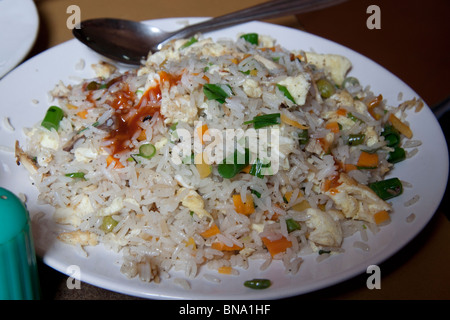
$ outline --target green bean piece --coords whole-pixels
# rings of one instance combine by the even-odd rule
[[[404,149],[400,147],[396,147],[395,146],[394,151],[390,152],[388,157],[387,160],[390,163],[397,163],[402,161],[406,159],[406,153]]]
[[[332,83],[328,80],[324,78],[320,78],[316,83],[317,87],[322,98],[326,99],[333,95],[335,92],[335,88]]]
[[[51,131],[51,129],[55,129],[56,131],[59,129],[60,121],[63,119],[64,115],[62,109],[56,106],[52,106],[50,107],[49,107],[43,120],[41,124],[42,126]]]
[[[288,232],[289,233],[296,230],[300,230],[301,229],[301,225],[298,222],[291,218],[287,219],[286,220],[286,224]]]
[[[244,282],[244,286],[245,286],[252,289],[265,289],[270,287],[271,285],[271,281],[268,279],[253,279]]]
[[[112,231],[117,226],[118,222],[110,216],[105,216],[102,221],[102,225],[99,227],[106,233],[108,233]]]
[[[257,45],[259,44],[259,37],[257,33],[246,33],[248,34],[241,35],[240,38],[242,38],[248,42],[252,44]]]
[[[347,139],[347,144],[351,146],[354,146],[359,145],[363,143],[365,139],[365,134],[350,134]]]
[[[402,194],[403,190],[403,187],[401,181],[397,178],[391,178],[385,180],[379,181],[372,183],[369,184],[369,187],[383,200],[387,200],[398,196]]]

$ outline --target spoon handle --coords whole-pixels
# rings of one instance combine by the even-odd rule
[[[260,20],[266,18],[274,18],[283,16],[289,14],[296,14],[320,9],[346,1],[347,0],[271,0],[255,6],[214,18],[207,20],[207,21],[192,25],[174,32],[170,39],[177,37],[180,38],[189,37],[201,32],[211,31],[230,26],[254,20]]]

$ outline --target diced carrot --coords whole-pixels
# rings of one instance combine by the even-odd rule
[[[412,131],[411,131],[410,127],[403,122],[393,114],[390,114],[389,116],[389,120],[395,129],[399,130],[398,131],[409,139],[411,139],[413,135]]]
[[[109,155],[106,160],[107,166],[108,168],[111,164],[111,163],[115,162],[114,168],[117,169],[124,168],[124,167],[117,158],[112,157],[114,156]]]
[[[196,248],[195,240],[191,237],[187,240],[189,241],[185,241],[186,245],[186,247],[191,246],[192,246],[193,249],[197,249]]]
[[[282,237],[276,240],[271,240],[266,237],[263,237],[262,240],[272,257],[273,257],[279,253],[284,252],[293,245],[292,244],[286,237]]]
[[[390,215],[389,214],[385,209],[374,214],[374,220],[376,224],[379,224],[384,222],[390,219]]]
[[[220,231],[217,225],[215,224],[214,224],[206,230],[199,234],[205,238],[209,238],[215,235],[220,233]]]
[[[200,140],[200,143],[203,144],[204,144],[203,137],[204,133],[208,131],[208,127],[207,124],[203,124],[202,126],[197,127],[197,134]]]
[[[206,162],[204,153],[200,153],[195,155],[194,162],[199,173],[201,179],[203,179],[207,177],[211,174],[212,170],[211,165]]]
[[[371,116],[376,120],[379,120],[381,117],[381,115],[376,113],[374,110],[381,102],[383,100],[383,96],[380,94],[371,101],[369,102],[368,107],[368,111]]]
[[[86,119],[87,117],[88,110],[83,110],[78,112],[77,111],[77,115],[83,119]]]
[[[237,65],[239,62],[240,61],[236,58],[233,58],[231,61],[232,63]]]
[[[341,116],[346,116],[347,114],[347,110],[343,108],[338,108],[340,109],[337,109],[336,113]]]
[[[69,109],[78,109],[78,107],[72,104],[68,103],[67,102],[66,107]]]
[[[340,175],[338,174],[329,179],[325,179],[322,186],[322,190],[325,192],[329,191],[330,189],[334,189],[341,185],[340,181],[339,183]]]
[[[356,170],[357,168],[357,166],[353,164],[345,164],[344,166],[344,170],[345,172],[349,172],[353,170]]]
[[[358,167],[367,168],[376,168],[378,165],[379,157],[378,159],[378,154],[374,153],[370,153],[363,151],[362,151],[358,160],[357,165]]]
[[[252,194],[247,194],[245,204],[242,200],[240,194],[236,194],[234,195],[233,196],[233,201],[235,209],[236,212],[241,214],[248,215],[252,214],[255,210]]]
[[[309,203],[306,199],[296,204],[291,207],[291,209],[298,211],[302,211],[307,209],[311,207]],[[291,190],[290,192],[289,190],[287,193],[286,191],[285,197],[288,202],[290,201],[292,194]],[[303,195],[300,191],[297,198],[297,199],[303,196]]]
[[[249,173],[251,169],[252,165],[250,165],[246,166],[243,170],[242,168],[242,172],[247,173]]]
[[[301,124],[297,121],[293,119],[282,113],[280,116],[280,121],[284,123],[295,127],[301,129],[307,129],[310,127]]]
[[[243,249],[243,248],[235,244],[234,243],[231,247],[224,244],[225,243],[220,242],[216,241],[218,242],[214,242],[211,244],[211,248],[216,250],[223,251],[232,251],[239,250]]]
[[[144,130],[143,129],[140,133],[140,134],[137,138],[138,141],[142,141],[146,140],[146,131]]]
[[[369,102],[368,107],[370,109],[372,109],[376,107],[380,104],[383,99],[383,96],[380,94],[371,101]]]
[[[233,267],[227,266],[222,266],[218,268],[218,272],[222,274],[231,274],[233,269],[231,268]]]
[[[340,130],[338,122],[334,121],[330,121],[332,122],[328,122],[325,127],[327,129],[334,133],[339,133]]]

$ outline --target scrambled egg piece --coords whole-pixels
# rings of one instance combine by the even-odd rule
[[[177,86],[171,84],[169,81],[161,83],[159,74],[152,72],[147,75],[147,81],[145,86],[145,90],[159,85],[161,90],[161,103],[160,112],[165,118],[165,123],[171,124],[179,121],[191,124],[197,119],[198,110],[195,104],[191,103],[191,99],[189,94],[179,94]]]
[[[307,61],[312,64],[319,68],[323,69],[331,78],[336,84],[341,85],[343,82],[347,73],[352,66],[350,60],[343,56],[338,55],[334,54],[321,54],[310,52],[305,52]]]
[[[69,244],[74,245],[79,244],[83,246],[87,245],[94,246],[98,244],[98,235],[89,231],[85,231],[77,230],[78,231],[67,232],[61,233],[57,238],[62,241]]]
[[[343,238],[342,231],[339,221],[339,215],[337,214],[322,211],[322,210],[314,208],[310,208],[306,210],[307,215],[311,217],[306,221],[306,225],[313,230],[309,235],[309,240],[313,241],[316,245],[331,246],[340,246],[342,242]]]
[[[126,198],[124,199],[119,197],[114,199],[110,205],[102,208],[98,211],[97,215],[100,216],[108,216],[116,214],[125,207],[124,202],[128,202],[136,206],[139,206],[139,203],[135,200],[131,198]]]
[[[75,159],[79,162],[88,163],[98,157],[98,151],[92,148],[86,147],[79,147],[74,150]]]
[[[246,79],[244,83],[243,84],[243,90],[247,95],[248,96],[252,98],[260,98],[262,94],[262,89],[258,86],[258,82],[252,79]]]
[[[103,61],[101,61],[97,64],[92,64],[92,68],[93,68],[95,72],[98,77],[107,78],[108,78],[118,69],[113,65]]]
[[[391,210],[391,206],[376,195],[374,191],[367,186],[360,184],[346,174],[342,172],[338,181],[340,185],[327,191],[326,194],[330,196],[340,210],[342,211],[346,218],[366,221],[371,223],[375,223],[373,216],[376,213],[383,210],[389,211]]]
[[[87,215],[93,212],[94,210],[91,204],[88,196],[84,195],[79,203],[75,205],[69,205],[65,207],[56,208],[54,214],[54,218],[57,223],[64,224],[69,224],[76,227],[80,225],[82,219]]]
[[[184,206],[195,213],[199,218],[201,218],[205,216],[211,218],[212,218],[211,214],[207,211],[204,208],[204,201],[202,197],[195,191],[193,190],[189,190],[188,194],[183,198],[181,203]],[[185,190],[185,188],[181,188],[178,192]]]
[[[279,84],[285,86],[291,95],[294,99],[297,105],[304,105],[306,100],[307,95],[311,84],[309,79],[304,74],[300,74],[295,77],[288,77],[283,80],[279,82]]]
[[[160,112],[165,118],[165,123],[169,124],[179,122],[177,121],[185,122],[192,125],[197,118],[198,112],[196,105],[191,103],[190,95],[186,94],[182,95],[178,93],[176,86],[171,86],[167,83],[162,85],[161,92],[161,107]],[[175,99],[171,98],[171,94],[175,94],[177,96]]]

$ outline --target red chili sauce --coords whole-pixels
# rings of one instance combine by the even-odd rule
[[[111,107],[115,109],[114,115],[115,119],[115,127],[108,135],[105,139],[111,142],[110,149],[110,154],[114,156],[125,151],[131,151],[134,147],[131,142],[132,137],[142,130],[141,125],[144,119],[149,116],[153,117],[155,113],[160,111],[162,95],[161,94],[161,85],[167,81],[171,85],[180,82],[181,76],[174,76],[162,71],[163,72],[159,72],[160,80],[155,86],[148,88],[139,101],[136,104],[136,97],[135,93],[130,91],[129,87],[125,84],[121,89],[114,94],[114,100],[109,103]]]

